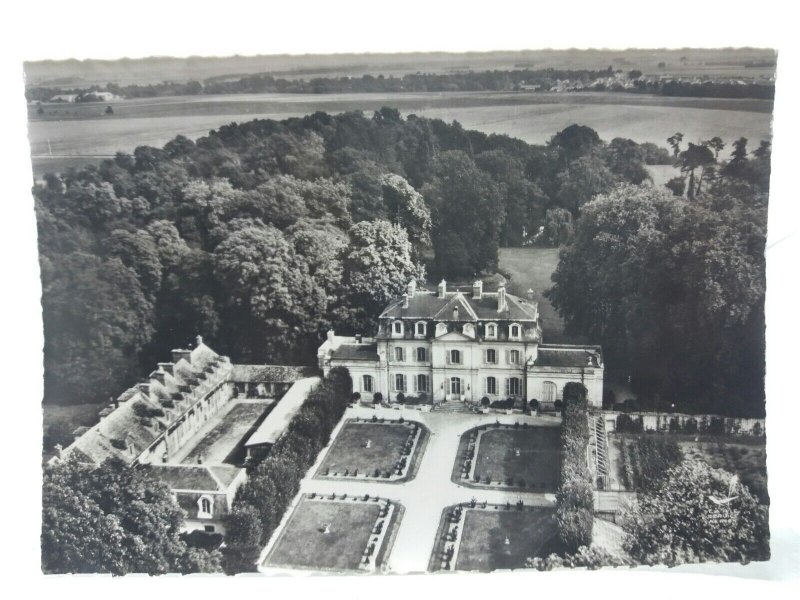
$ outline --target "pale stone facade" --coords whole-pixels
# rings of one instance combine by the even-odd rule
[[[318,364],[326,375],[333,366],[344,366],[350,371],[355,391],[368,398],[379,392],[389,402],[396,401],[398,394],[417,396],[423,393],[435,403],[446,401],[478,402],[484,397],[494,400],[510,398],[551,402],[562,399],[564,386],[570,382],[582,382],[587,388],[590,405],[601,406],[604,368],[601,347],[595,346],[543,345],[537,302],[508,294],[502,286],[497,292],[484,292],[482,282],[476,281],[471,292],[449,291],[443,280],[435,291],[418,290],[414,282],[410,283],[403,297],[391,303],[380,316],[377,335],[372,338],[338,336],[331,332],[318,351]]]

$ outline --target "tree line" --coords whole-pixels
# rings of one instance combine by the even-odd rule
[[[567,243],[581,204],[621,182],[639,183],[647,179],[646,163],[671,161],[667,149],[618,138],[605,145],[591,128],[571,125],[542,147],[511,138],[464,130],[459,124],[401,115],[386,107],[370,117],[357,112],[333,116],[321,113],[284,121],[260,120],[225,126],[194,142],[179,136],[161,148],[143,146],[94,166],[47,177],[33,188],[38,227],[45,336],[45,401],[67,403],[106,401],[143,375],[170,348],[184,346],[199,332],[237,362],[310,363],[326,328],[369,335],[380,311],[412,276],[470,277],[496,271],[499,246]]]

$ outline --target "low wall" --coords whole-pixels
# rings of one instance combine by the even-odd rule
[[[601,411],[600,411],[606,423],[606,430],[612,432],[618,430],[618,418],[622,415],[630,418],[636,426],[641,422],[641,431],[717,434],[722,435],[745,435],[757,437],[765,436],[765,419],[732,417],[724,417],[717,415],[694,415],[678,413]]]

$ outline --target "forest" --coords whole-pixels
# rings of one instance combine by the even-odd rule
[[[536,244],[564,247],[550,296],[570,329],[604,345],[610,378],[635,373],[640,390],[661,403],[680,397],[691,406],[752,414],[763,413],[763,300],[769,146],[750,152],[740,139],[729,161],[719,157],[722,140],[682,148],[679,137],[671,137],[672,150],[619,138],[605,142],[589,127],[574,125],[556,133],[547,145],[529,145],[517,139],[465,130],[459,124],[421,118],[386,107],[371,115],[318,113],[285,121],[259,120],[225,126],[195,141],[179,136],[161,148],[143,147],[93,166],[52,176],[34,187],[43,289],[45,403],[105,402],[142,377],[169,349],[186,345],[198,333],[236,362],[310,363],[326,329],[370,335],[377,314],[411,277],[468,278],[497,272],[498,247]],[[662,191],[651,187],[645,165],[675,162],[683,174]]]

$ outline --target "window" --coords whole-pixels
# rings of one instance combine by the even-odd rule
[[[416,392],[429,392],[428,381],[428,376],[424,374],[419,374],[416,378]]]
[[[487,349],[485,353],[485,362],[488,364],[496,364],[497,362],[496,350],[494,349]]]
[[[403,331],[403,327],[402,322],[398,321],[395,321],[393,325],[394,329],[394,333],[398,335],[402,335]]]
[[[510,337],[513,338],[519,338],[520,336],[520,329],[519,325],[512,325],[510,328]]]
[[[453,364],[460,364],[461,362],[461,354],[459,350],[450,350],[450,362]]]
[[[451,377],[451,394],[457,395],[461,395],[461,379],[457,377]]]
[[[424,347],[418,347],[416,351],[416,355],[418,363],[419,362],[427,362],[427,349]]]
[[[544,402],[554,402],[556,399],[556,394],[557,388],[555,383],[550,381],[544,381],[542,389],[542,398]]]
[[[486,325],[486,336],[487,338],[491,338],[493,339],[497,337],[497,328],[496,324],[492,323]]]
[[[506,394],[509,396],[517,396],[521,395],[521,379],[514,377],[506,379]]]
[[[406,382],[405,375],[401,374],[395,374],[395,391],[400,392],[406,392]]]
[[[488,394],[497,395],[497,385],[495,377],[487,377],[486,380],[485,392]]]
[[[365,374],[363,377],[362,390],[365,392],[373,392],[373,378],[371,375]]]
[[[518,350],[511,350],[509,353],[509,360],[510,364],[514,364],[515,365],[520,364],[520,351]]]
[[[423,322],[418,322],[416,325],[416,334],[419,336],[423,336],[423,338],[426,334],[426,324]]]
[[[215,526],[211,525],[208,525],[204,526],[204,531],[208,533],[214,533],[215,531]]]
[[[402,347],[395,347],[395,360],[398,362],[404,362],[404,348]]]
[[[213,513],[213,503],[212,499],[208,496],[201,496],[198,501],[198,505],[199,517],[211,517]]]

